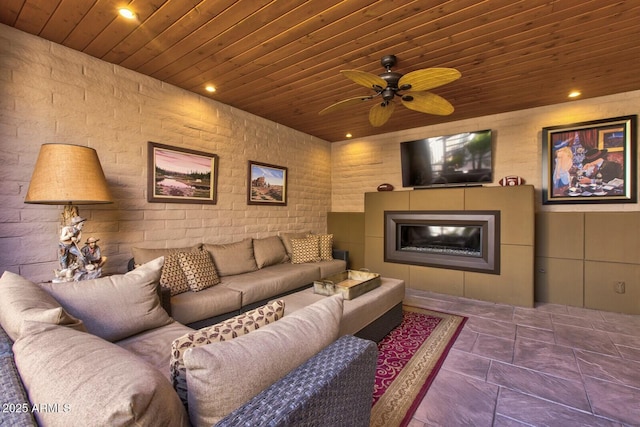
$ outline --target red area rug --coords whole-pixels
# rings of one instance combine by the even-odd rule
[[[407,426],[436,375],[466,321],[465,317],[408,306],[403,306],[403,322],[378,343],[379,353],[370,426]]]

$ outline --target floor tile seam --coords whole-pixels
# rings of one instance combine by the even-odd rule
[[[504,389],[516,392],[526,396],[546,402],[550,404],[557,405],[572,411],[578,412],[585,415],[606,419],[601,416],[594,413],[593,406],[587,393],[587,397],[590,410],[588,411],[577,408],[546,398],[529,393],[527,393],[517,390],[515,390],[505,387],[500,386],[500,391]],[[500,392],[496,401],[496,410],[499,415],[505,416],[505,414],[500,413],[497,408],[499,407],[500,397]],[[519,422],[524,423],[524,421],[517,420]]]
[[[596,380],[602,382],[631,389],[640,392],[640,383],[638,386],[634,386],[627,383],[623,383],[619,380],[612,380],[591,375],[586,374],[582,374],[583,380],[584,382],[584,378],[588,378]]]
[[[517,327],[525,327],[533,329],[536,329],[549,332],[554,332],[553,329],[549,329],[529,324],[525,324],[516,322],[514,322],[514,325]]]
[[[618,351],[618,355],[614,355],[597,351],[591,349],[587,349],[578,347],[573,347],[575,351],[579,351],[587,353],[601,356],[606,357],[613,359],[618,359],[618,362],[623,363],[627,362],[631,362],[631,364],[636,364],[640,365],[640,361],[628,359],[624,358],[622,353]],[[617,349],[618,345],[614,344],[613,345]]]
[[[543,376],[553,378],[551,379],[556,379],[582,385],[584,389],[584,381],[568,378],[563,377],[546,372],[535,369],[527,366],[519,365],[515,363],[508,363],[498,360],[492,359],[492,363],[490,364],[489,371],[490,371],[493,366],[493,362],[495,362],[513,367],[513,368],[522,369],[530,372],[539,374]],[[487,377],[487,382],[491,383],[488,378]],[[503,386],[505,385],[495,384],[498,385]],[[489,372],[487,376],[488,377]]]
[[[517,362],[508,363],[493,359],[498,362],[513,366],[513,367],[518,368],[524,369],[541,374],[548,377],[554,378],[560,380],[572,382],[577,383],[581,383],[584,388],[584,382],[582,372],[580,371],[577,365],[578,371],[574,372],[579,376],[580,380],[573,378],[569,378],[566,376],[562,376],[559,374],[554,373],[540,370],[524,365],[520,364]]]

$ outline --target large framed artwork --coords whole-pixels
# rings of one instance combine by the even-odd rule
[[[153,142],[148,142],[148,187],[147,198],[149,202],[215,204],[217,200],[217,182],[218,156],[215,154],[161,144]]]
[[[543,150],[543,186],[542,190],[543,204],[627,203],[637,203],[636,177],[637,171],[636,159],[637,139],[637,115],[621,117],[542,128]]]
[[[276,205],[287,206],[287,168],[285,167],[251,161],[248,162],[248,181],[247,204],[252,205]]]

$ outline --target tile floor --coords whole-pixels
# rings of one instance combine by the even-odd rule
[[[409,427],[444,426],[640,426],[640,317],[552,304],[538,304],[533,309],[490,303],[408,289],[405,304],[467,316],[467,322],[425,397],[413,417]]]

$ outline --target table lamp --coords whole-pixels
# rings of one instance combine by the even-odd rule
[[[84,205],[112,203],[112,198],[96,151],[92,148],[68,144],[42,144],[24,203],[56,205],[65,205],[61,217],[61,230],[59,248],[60,270],[56,270],[56,281],[81,280],[100,276],[94,265],[83,255],[79,246],[82,226],[86,219],[79,217],[77,205]]]

